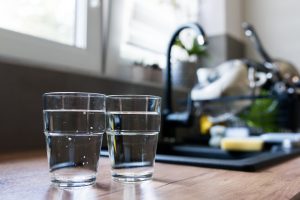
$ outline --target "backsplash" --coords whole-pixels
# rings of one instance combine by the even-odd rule
[[[46,92],[57,91],[71,91],[94,92],[109,94],[147,94],[163,96],[162,88],[148,86],[110,79],[105,77],[101,78],[55,71],[5,63],[0,63],[0,92],[1,90],[0,107],[1,112],[0,119],[0,131],[2,138],[0,141],[0,151],[5,151],[31,149],[45,148],[42,119],[42,94]],[[183,98],[187,95],[183,92],[176,93]]]

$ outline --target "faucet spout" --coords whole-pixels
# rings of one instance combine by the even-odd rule
[[[185,29],[191,29],[195,31],[197,35],[197,42],[201,45],[207,45],[207,38],[203,28],[197,23],[188,23],[183,25],[182,25],[176,29],[171,38],[167,48],[167,52],[166,59],[167,57],[166,68],[165,79],[165,83],[164,98],[165,96],[164,102],[164,106],[163,115],[167,115],[171,113],[172,113],[173,109],[172,108],[172,88],[171,67],[171,53],[172,47],[174,44],[181,31]]]
[[[203,29],[199,24],[195,23],[189,23],[181,26],[176,29],[171,38],[167,48],[167,53],[166,57],[167,61],[166,64],[164,96],[164,108],[162,112],[162,122],[163,120],[162,129],[163,141],[168,143],[172,143],[176,142],[175,139],[175,127],[188,127],[192,125],[193,118],[192,117],[193,103],[189,95],[187,101],[187,108],[185,112],[173,112],[172,105],[172,93],[171,58],[171,51],[174,44],[181,31],[185,29],[191,29],[195,31],[197,35],[197,42],[201,45],[207,45],[207,40],[206,35]]]

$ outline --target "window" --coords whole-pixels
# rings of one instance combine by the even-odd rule
[[[0,0],[0,55],[5,58],[17,60],[31,64],[37,64],[40,66],[47,66],[56,69],[71,70],[75,70],[92,74],[101,72],[101,9],[99,0],[22,0],[14,1]]]
[[[44,1],[42,0],[30,0],[8,1],[1,0],[0,15],[0,27],[5,29],[14,31],[35,36],[70,45],[75,45],[75,37],[76,31],[74,30],[75,26],[76,19],[75,10],[76,2],[72,0],[65,0],[60,3],[59,4],[59,0]]]
[[[199,8],[199,0],[153,0],[149,1],[137,0],[127,0],[126,6],[124,8],[123,29],[124,33],[121,40],[121,57],[125,59],[130,59],[136,62],[146,64],[159,64],[162,68],[165,63],[165,57],[166,49],[172,33],[178,26],[186,22],[197,21]]]

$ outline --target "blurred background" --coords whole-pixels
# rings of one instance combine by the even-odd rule
[[[2,137],[0,141],[0,151],[5,151],[44,148],[41,95],[46,92],[57,91],[75,91],[96,92],[108,94],[151,94],[165,97],[167,49],[172,35],[179,25],[194,22],[200,24],[205,32],[208,43],[205,47],[194,44],[195,32],[191,30],[183,31],[177,39],[172,50],[172,90],[173,102],[164,102],[164,107],[169,103],[173,104],[173,111],[184,112],[187,108],[190,93],[192,95],[191,115],[193,119],[192,123],[166,136],[183,141],[196,139],[202,142],[201,135],[206,138],[204,142],[208,143],[209,131],[214,125],[246,127],[255,134],[275,131],[298,132],[297,104],[298,70],[300,70],[300,46],[299,39],[300,31],[299,10],[300,2],[295,0],[213,0],[154,0],[150,1],[132,0],[111,1],[107,0],[42,0],[24,0],[10,1],[0,0],[0,133]],[[256,79],[261,79],[254,76],[254,86],[247,82],[247,91],[236,89],[231,93],[214,93],[218,88],[202,91],[207,87],[201,81],[210,79],[209,84],[213,83],[227,72],[249,80],[250,68],[267,80],[257,87]],[[270,60],[266,60],[257,47],[257,41],[247,34],[247,29],[241,25],[246,22],[254,27],[266,52],[273,58],[288,61],[297,72],[285,79],[285,74],[281,74],[280,78],[276,77],[277,71]],[[240,105],[224,104],[218,105],[202,102],[223,97],[235,97],[240,95],[254,97],[248,103]],[[264,115],[264,119],[271,119],[271,122],[257,123],[262,119],[249,119],[266,109],[271,109],[270,105],[276,108]],[[233,66],[237,65],[246,66],[247,74],[220,66],[229,63]],[[242,86],[244,82],[233,77],[225,83],[237,86]],[[230,113],[230,117],[217,118],[216,111],[222,111],[221,114]],[[288,95],[281,105],[278,101],[279,93]],[[291,119],[295,120],[292,124],[280,123],[282,115],[289,123]],[[219,74],[214,71],[203,72],[198,69],[217,69]],[[256,97],[266,97],[263,102],[256,101]],[[168,124],[168,118],[166,114],[164,123]],[[279,114],[283,109],[288,114]],[[291,101],[290,94],[295,94]],[[207,109],[202,108],[207,105]]]

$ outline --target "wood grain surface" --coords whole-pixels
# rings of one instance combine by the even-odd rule
[[[228,199],[232,200],[239,199],[251,199],[255,200],[262,199],[300,199],[299,190],[300,192],[300,157],[258,172],[242,172],[187,166],[156,163],[154,177],[152,181],[136,184],[123,184],[115,182],[111,180],[109,159],[105,158],[100,158],[99,172],[97,178],[97,183],[93,186],[74,189],[60,189],[51,185],[49,177],[46,155],[45,151],[33,151],[29,152],[2,154],[0,156],[0,200],[28,199],[32,200],[49,199],[85,199],[89,200],[98,199],[111,199],[132,200],[147,199],[151,200],[176,199],[184,200],[195,199]]]

